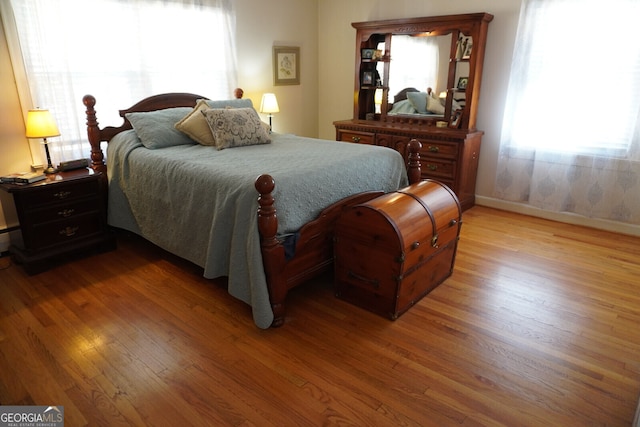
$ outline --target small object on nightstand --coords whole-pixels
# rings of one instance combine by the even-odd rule
[[[42,173],[36,172],[28,172],[26,173],[16,173],[7,175],[0,177],[0,183],[5,183],[28,184],[32,183],[46,179],[46,175]]]
[[[61,171],[66,171],[78,169],[85,168],[89,166],[89,162],[88,159],[79,159],[67,161],[60,162],[58,166],[58,170]]]

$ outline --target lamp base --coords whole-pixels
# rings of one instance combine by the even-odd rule
[[[58,172],[58,169],[54,167],[51,165],[50,165],[42,171],[46,174],[54,174]]]

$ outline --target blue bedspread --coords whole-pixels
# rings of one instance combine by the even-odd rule
[[[110,225],[135,232],[164,249],[203,267],[205,278],[228,276],[228,291],[232,295],[251,305],[256,326],[267,329],[273,320],[262,262],[257,222],[258,194],[254,186],[255,179],[264,172],[272,175],[277,185],[273,194],[279,222],[278,233],[282,235],[295,232],[303,225],[314,218],[327,206],[347,196],[369,190],[393,191],[408,184],[403,159],[397,151],[381,147],[274,134],[271,144],[219,150],[197,144],[150,150],[143,146],[131,129],[116,135],[108,145],[109,201],[108,220]]]

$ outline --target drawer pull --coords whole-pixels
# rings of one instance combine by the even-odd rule
[[[79,228],[80,227],[71,227],[69,226],[59,231],[59,234],[66,237],[71,237],[75,235]]]
[[[361,139],[362,138],[358,137],[354,136],[353,138],[352,136],[352,141],[356,143],[359,143]]]
[[[431,164],[427,164],[426,166],[429,170],[434,171],[436,171],[438,167],[436,166],[438,165]]]
[[[59,199],[64,199],[68,197],[72,193],[69,191],[59,191],[61,192],[54,193],[53,196]]]
[[[431,145],[429,146],[428,147],[428,151],[436,153],[439,152],[439,148],[440,147]]]
[[[411,249],[414,250],[415,250],[419,248],[420,244],[420,243],[421,242],[417,241],[413,243],[412,242]]]
[[[65,209],[63,210],[58,212],[57,214],[62,217],[64,217],[66,218],[71,216],[75,211],[74,209]]]
[[[431,241],[431,245],[433,248],[437,248],[439,247],[438,242],[439,237],[438,234],[436,234],[432,237]]]
[[[373,279],[369,279],[359,275],[350,270],[349,270],[348,274],[349,276],[358,280],[366,283],[370,285],[375,289],[379,289],[380,285],[379,280]]]

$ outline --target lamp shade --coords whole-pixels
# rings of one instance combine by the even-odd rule
[[[279,112],[279,108],[276,96],[272,93],[265,93],[262,97],[260,108],[260,113],[268,113],[270,114]]]
[[[374,96],[374,103],[377,105],[381,105],[383,100],[383,91],[380,89],[376,89]]]
[[[60,135],[58,128],[49,110],[36,109],[34,110],[29,110],[27,115],[26,132],[26,138],[46,138],[58,136]]]

